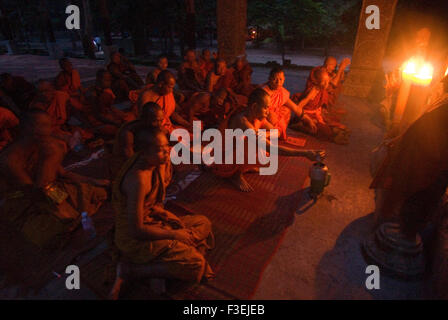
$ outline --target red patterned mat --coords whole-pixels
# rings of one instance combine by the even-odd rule
[[[207,284],[190,287],[178,282],[167,283],[168,291],[166,296],[155,296],[145,283],[134,283],[119,298],[124,299],[181,299],[185,300],[228,299],[250,299],[255,292],[264,270],[280,245],[287,229],[293,222],[296,210],[300,204],[310,163],[307,159],[291,157],[280,157],[278,172],[272,176],[261,176],[257,174],[247,174],[247,179],[256,191],[249,193],[238,192],[227,180],[216,177],[210,173],[203,173],[197,178],[173,200],[167,203],[167,208],[179,215],[188,213],[205,215],[211,220],[216,241],[216,247],[208,253],[207,258],[217,276],[215,280]],[[114,264],[109,254],[105,253],[81,267],[81,274],[85,275],[84,282],[102,298],[106,297],[113,280],[113,273],[104,270],[113,270]],[[317,148],[322,145],[313,139],[307,138],[307,148]],[[297,138],[304,136],[293,133]]]

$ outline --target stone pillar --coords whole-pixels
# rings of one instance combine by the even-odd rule
[[[246,39],[247,31],[247,0],[217,0],[217,22],[218,44],[219,55],[229,63],[233,62],[236,56],[245,54]]]
[[[397,2],[397,0],[363,0],[358,27],[358,30],[349,74],[343,86],[343,93],[346,95],[366,98],[369,94],[379,71],[382,69],[382,63],[393,19]],[[366,8],[371,5],[376,5],[380,11],[380,29],[375,29],[369,30],[366,26],[366,19],[371,15],[366,13]]]

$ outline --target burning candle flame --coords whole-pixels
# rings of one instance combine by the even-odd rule
[[[426,86],[430,84],[432,80],[433,74],[433,66],[429,63],[424,63],[423,61],[419,61],[416,58],[412,58],[406,62],[403,67],[403,77],[406,79],[411,80],[414,84]],[[448,74],[448,68],[447,71]]]
[[[444,76],[447,76],[448,74],[448,66],[447,68]]]

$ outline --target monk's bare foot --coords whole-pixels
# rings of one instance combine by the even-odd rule
[[[249,192],[253,191],[253,189],[251,185],[246,181],[242,174],[237,174],[230,178],[230,181],[241,191],[245,192]]]

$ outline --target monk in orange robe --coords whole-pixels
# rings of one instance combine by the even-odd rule
[[[199,67],[201,71],[201,77],[204,82],[208,74],[208,73],[212,71],[214,67],[214,64],[211,58],[211,53],[209,49],[203,49],[200,57],[199,58]]]
[[[80,76],[77,70],[73,68],[72,64],[67,58],[63,58],[59,60],[59,64],[62,70],[55,78],[55,87],[57,90],[64,91],[68,93],[70,97],[78,98],[80,99],[84,90],[81,84]]]
[[[283,86],[285,79],[284,71],[280,68],[273,68],[270,73],[268,83],[261,87],[270,95],[269,115],[267,119],[275,128],[279,130],[280,139],[286,140],[287,138],[286,130],[288,126],[291,116],[291,111],[295,113],[308,128],[312,132],[316,132],[317,128],[313,121],[303,112],[303,105],[298,105],[291,100],[289,91],[284,88]]]
[[[10,143],[12,142],[15,135],[15,131],[19,124],[19,120],[14,114],[14,113],[7,109],[0,106],[0,151]]]
[[[234,90],[236,94],[243,95],[248,97],[251,93],[257,86],[251,83],[251,76],[253,72],[252,68],[250,66],[245,57],[238,57],[235,63],[234,70],[234,76],[236,83]]]
[[[177,104],[173,92],[176,81],[174,75],[170,71],[166,70],[159,74],[156,85],[142,92],[140,95],[138,103],[139,108],[149,102],[154,102],[160,106],[163,110],[165,117],[162,127],[168,134],[175,128],[171,121],[172,120],[181,126],[188,129],[192,129],[192,125],[179,114],[180,108]]]
[[[40,80],[37,85],[38,89],[38,93],[30,104],[30,109],[39,109],[47,112],[52,120],[53,136],[58,139],[63,141],[68,148],[71,144],[70,141],[76,131],[79,131],[80,137],[83,139],[89,139],[93,137],[93,134],[89,131],[76,126],[69,126],[66,121],[69,119],[73,109],[72,103],[75,101],[70,98],[68,93],[64,91],[56,90],[51,82],[43,80]]]
[[[112,76],[112,81],[111,88],[117,97],[127,99],[130,92],[128,91],[138,89],[144,85],[143,81],[137,73],[134,67],[129,63],[123,63],[121,54],[118,52],[114,52],[116,53],[111,54],[111,61],[107,67],[107,71],[108,70]]]
[[[223,122],[220,128],[224,138],[224,129],[241,129],[245,131],[252,128],[256,135],[259,129],[274,129],[267,119],[271,103],[269,94],[264,90],[259,88],[254,90],[249,99],[249,105],[240,111],[237,111]],[[248,149],[246,141],[245,144],[245,164],[236,164],[235,158],[233,164],[211,164],[212,172],[218,176],[230,179],[230,182],[236,186],[240,191],[247,192],[253,191],[253,189],[244,177],[244,173],[259,167],[259,163],[251,164],[248,163]],[[299,150],[277,145],[279,155],[305,157],[313,161],[320,157],[321,159],[325,157],[325,151],[319,151]],[[236,157],[236,150],[224,150],[222,154],[225,158],[225,152],[233,152],[233,156]],[[266,143],[267,148],[271,147],[269,140],[267,138]],[[225,148],[225,142],[222,141],[223,148]]]
[[[135,115],[131,112],[122,111],[113,106],[115,100],[115,96],[111,89],[112,75],[107,71],[103,69],[99,69],[96,75],[96,85],[90,88],[86,93],[86,98],[88,101],[91,112],[89,115],[89,121],[94,130],[95,130],[100,134],[108,136],[114,136],[123,123],[135,120]]]
[[[86,212],[90,215],[94,214],[107,197],[105,187],[109,185],[109,181],[89,178],[64,170],[62,164],[64,152],[59,143],[51,137],[52,129],[52,120],[45,111],[35,109],[26,114],[21,124],[21,133],[19,137],[0,153],[0,190],[4,190],[0,197],[0,219],[20,231],[26,239],[41,247],[56,247],[60,244],[61,236],[73,230],[79,224],[81,212]]]
[[[336,58],[330,56],[326,58],[323,66],[312,69],[308,78],[306,87],[307,91],[316,81],[316,73],[319,68],[325,68],[330,78],[329,84],[327,88],[328,98],[327,108],[330,115],[338,117],[339,116],[345,114],[345,110],[336,108],[335,106],[338,98],[342,90],[342,85],[344,78],[346,69],[351,62],[350,59],[346,58],[342,60],[338,68],[338,64]]]
[[[183,114],[185,114],[185,118],[191,123],[196,120],[202,121],[202,128],[216,127],[224,121],[237,107],[229,97],[227,90],[221,89],[211,94],[207,92],[198,92],[193,94],[182,106]]]
[[[16,107],[22,111],[27,111],[29,104],[34,97],[35,91],[35,87],[29,82],[24,78],[20,76],[14,76],[8,73],[2,73],[0,76],[0,90],[13,102]]]
[[[157,67],[149,72],[148,73],[146,79],[146,83],[145,81],[146,86],[155,84],[158,76],[161,71],[167,70],[168,66],[168,59],[166,56],[162,55],[163,56],[160,56],[157,63]]]
[[[334,142],[338,144],[348,144],[348,140],[350,132],[345,126],[334,120],[324,117],[323,110],[328,104],[328,94],[327,90],[330,80],[330,78],[325,68],[321,68],[316,71],[314,80],[308,88],[306,92],[300,96],[298,104],[303,108],[304,112],[317,128],[316,132],[311,132],[307,126],[300,121],[290,127],[318,136],[318,138]]]
[[[136,133],[139,129],[144,128],[154,129],[152,128],[162,129],[162,125],[165,118],[164,112],[160,106],[153,102],[149,102],[142,106],[140,114],[137,120],[125,123],[119,130],[115,138],[112,153],[109,158],[110,178],[114,178],[124,163],[135,154],[135,139]]]
[[[126,162],[114,182],[112,203],[116,212],[115,237],[114,241],[122,256],[122,261],[118,264],[116,280],[110,294],[110,299],[117,299],[122,283],[132,278],[152,278],[175,279],[197,283],[214,278],[214,273],[204,257],[205,251],[214,247],[214,240],[210,221],[204,216],[194,215],[178,217],[163,207],[167,187],[171,180],[172,174],[169,144],[165,134],[160,130],[141,131],[137,134],[138,152]]]
[[[179,68],[178,73],[178,85],[181,90],[187,90],[196,92],[202,90],[204,85],[204,81],[202,77],[202,73],[197,60],[195,51],[192,48],[186,51],[184,58],[184,61]]]

